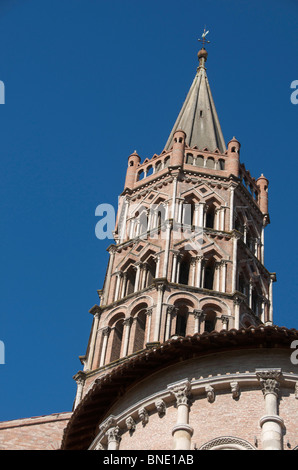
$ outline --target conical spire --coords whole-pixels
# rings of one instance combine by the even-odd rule
[[[209,152],[217,149],[223,154],[226,149],[225,143],[210,88],[206,72],[205,64],[208,54],[204,47],[198,52],[199,64],[197,69],[197,73],[193,82],[174,126],[164,149],[168,150],[172,147],[173,135],[177,129],[182,129],[186,134],[186,144],[190,147],[196,146],[200,149],[208,148]]]

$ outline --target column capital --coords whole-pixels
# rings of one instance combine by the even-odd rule
[[[221,318],[222,323],[227,325],[229,321],[230,318],[229,315],[222,315]]]
[[[104,336],[108,336],[110,333],[111,329],[108,325],[106,328],[105,326],[102,330],[103,337]]]
[[[199,320],[204,321],[206,317],[206,313],[201,309],[194,309],[193,312],[193,314],[196,319],[201,319]]]
[[[119,429],[118,425],[107,430],[106,435],[108,439],[108,443],[115,442],[119,443],[120,441],[120,427]]]
[[[177,316],[178,308],[173,305],[168,305],[167,308],[167,314],[173,315],[172,316],[173,318],[176,314]]]
[[[167,387],[170,392],[175,396],[176,400],[177,406],[182,405],[188,405],[188,402],[191,389],[191,385],[189,381],[187,380],[186,380],[181,382],[172,384]]]
[[[262,385],[262,391],[265,397],[268,394],[273,394],[277,396],[279,392],[279,387],[278,387],[282,374],[281,369],[256,369],[256,375],[258,379]]]
[[[133,318],[131,317],[127,317],[129,318],[125,318],[123,321],[123,324],[126,326],[130,326],[132,322]]]

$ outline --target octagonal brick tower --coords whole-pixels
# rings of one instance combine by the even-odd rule
[[[115,230],[115,242],[107,248],[110,255],[104,285],[99,292],[100,302],[89,310],[94,318],[86,355],[80,358],[84,368],[75,375],[78,386],[74,409],[83,400],[92,384],[118,366],[141,354],[178,337],[186,337],[198,334],[236,330],[250,327],[271,326],[273,322],[272,285],[277,277],[264,266],[264,230],[269,222],[268,205],[268,181],[263,175],[256,180],[240,161],[240,142],[234,137],[225,144],[206,72],[207,51],[203,48],[198,53],[199,64],[192,84],[163,151],[143,160],[136,151],[129,156],[124,188],[121,194]]]

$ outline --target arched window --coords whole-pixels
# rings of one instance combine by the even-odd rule
[[[206,289],[213,290],[214,288],[214,277],[215,267],[215,263],[214,259],[212,259],[208,261],[205,267],[204,280],[204,288]]]
[[[202,155],[198,155],[196,158],[196,160],[195,165],[199,167],[204,167],[204,157]]]
[[[123,319],[119,319],[113,328],[113,336],[111,352],[110,362],[112,362],[120,358],[121,349],[123,333]]]
[[[205,332],[211,332],[215,330],[216,314],[216,312],[212,311],[208,311],[208,312],[206,315],[204,329]]]
[[[139,351],[145,347],[145,341],[146,321],[146,313],[145,309],[144,309],[140,311],[135,319],[136,324],[135,327],[135,332],[133,348],[133,352]]]
[[[180,262],[180,266],[178,283],[181,284],[188,285],[189,283],[190,263],[190,256],[188,255],[184,255]]]
[[[162,166],[162,162],[160,161],[158,161],[155,166],[155,172],[159,171],[160,169],[161,171]]]
[[[167,168],[169,166],[170,162],[170,157],[169,156],[165,158],[164,161],[164,168]]]
[[[127,271],[127,278],[126,291],[125,295],[128,295],[134,292],[135,283],[136,277],[136,272],[133,266],[130,266],[128,270]]]
[[[147,211],[145,210],[140,214],[139,219],[139,234],[143,234],[147,232],[148,230],[148,220]]]
[[[159,204],[159,205],[157,209],[157,225],[158,227],[164,223],[165,221],[166,212],[164,204]]]
[[[183,223],[188,226],[194,224],[194,220],[195,204],[193,200],[191,199],[186,199],[184,204],[183,205],[183,212],[184,216],[183,219]]]
[[[146,175],[147,177],[152,175],[153,173],[153,166],[151,165],[147,167],[147,173]]]
[[[186,155],[186,164],[188,164],[193,165],[194,159],[193,155],[189,153]]]
[[[206,213],[206,228],[214,228],[215,216],[215,206],[212,204],[208,209]]]
[[[225,170],[225,160],[221,159],[219,159],[218,162],[218,169],[223,170]]]
[[[179,336],[186,336],[187,325],[188,315],[188,307],[185,305],[179,305],[178,308],[176,320],[176,325],[175,334]]]
[[[212,157],[208,157],[206,163],[206,168],[213,169],[215,168],[215,162],[213,158]]]
[[[144,171],[142,170],[140,170],[137,175],[137,181],[139,181],[143,179],[144,177]]]
[[[147,272],[146,287],[152,284],[154,277],[155,279],[156,271],[156,261],[151,257],[147,262]]]

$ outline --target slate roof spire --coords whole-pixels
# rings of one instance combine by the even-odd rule
[[[176,130],[181,129],[186,133],[186,144],[190,147],[196,146],[202,150],[205,148],[212,152],[217,149],[222,153],[226,152],[226,147],[220,124],[207,77],[205,64],[208,56],[206,49],[203,46],[198,53],[199,64],[196,75],[180,112],[166,144],[165,150],[169,150],[172,146],[173,136]]]

